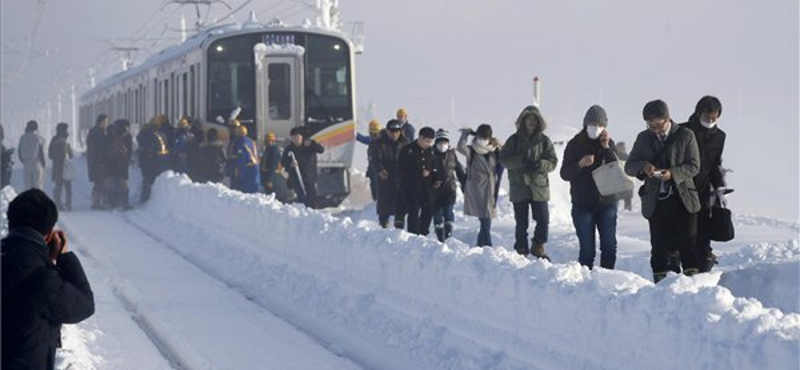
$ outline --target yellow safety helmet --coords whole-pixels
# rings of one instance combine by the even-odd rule
[[[270,133],[269,131],[265,137],[266,141],[271,142],[272,142],[277,140],[276,136],[274,132],[270,131]]]
[[[380,132],[382,128],[381,124],[380,123],[377,119],[374,119],[369,122],[368,128],[369,126],[369,132],[372,134],[376,134]]]
[[[396,117],[399,118],[402,116],[405,117],[407,117],[407,110],[404,108],[399,108],[396,113]]]

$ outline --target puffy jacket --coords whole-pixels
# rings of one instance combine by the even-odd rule
[[[524,128],[520,128],[515,134],[511,135],[503,146],[500,153],[500,161],[508,171],[510,194],[509,193],[511,203],[531,201],[549,201],[550,195],[548,173],[554,171],[558,163],[553,143],[545,134],[540,132],[535,134],[531,137],[524,133]]]
[[[55,266],[49,261],[48,250],[42,235],[33,229],[24,227],[11,230],[2,243],[2,369],[7,370],[48,370],[54,368],[55,352],[60,342],[60,325],[66,323],[77,323],[94,314],[94,301],[92,291],[78,258],[71,252],[59,255]]]

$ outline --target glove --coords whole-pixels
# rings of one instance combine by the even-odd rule
[[[525,168],[529,171],[533,172],[537,171],[540,167],[540,166],[539,162],[526,157],[526,158],[523,159],[523,164]]]

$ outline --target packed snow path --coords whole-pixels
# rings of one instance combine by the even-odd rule
[[[336,355],[322,345],[250,301],[243,295],[209,276],[163,244],[141,232],[127,222],[121,214],[101,212],[73,212],[63,214],[61,223],[80,250],[102,269],[102,275],[111,277],[109,283],[128,309],[136,315],[141,326],[174,364],[183,369],[253,369],[264,368],[287,369],[359,369],[353,363]]]

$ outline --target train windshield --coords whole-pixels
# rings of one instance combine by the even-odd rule
[[[352,119],[352,77],[350,71],[349,45],[341,39],[322,35],[295,33],[271,34],[251,34],[235,36],[215,41],[208,49],[208,64],[207,121],[215,121],[217,116],[227,119],[227,114],[238,106],[242,107],[241,118],[246,120],[255,118],[255,71],[253,47],[260,42],[291,43],[305,47],[305,114],[308,125],[323,124]]]

